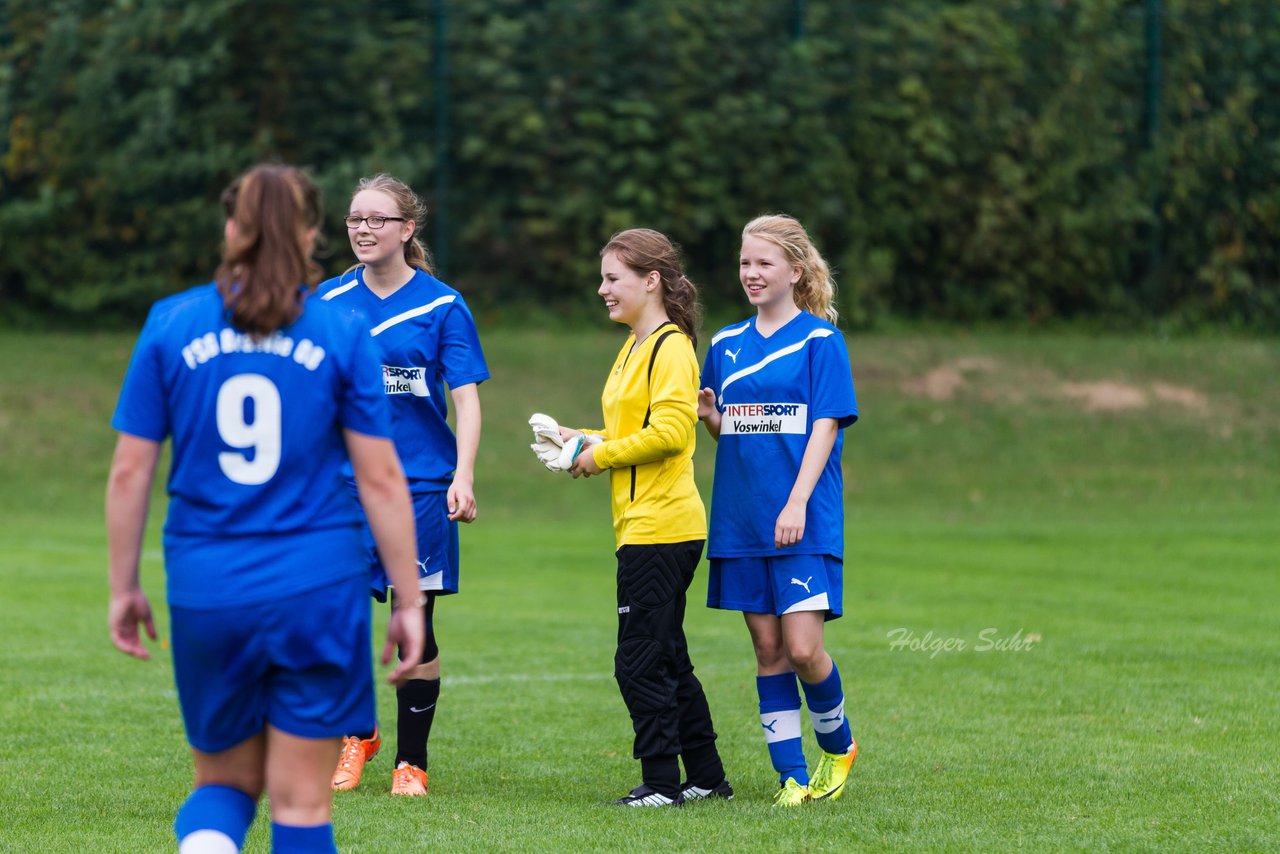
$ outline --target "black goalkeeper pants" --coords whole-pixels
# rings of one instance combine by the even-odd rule
[[[702,785],[716,785],[725,777],[714,743],[716,738],[706,697],[690,660],[683,626],[687,591],[702,553],[704,540],[665,544],[625,545],[617,550],[618,643],[615,658],[615,676],[635,730],[634,756],[644,762],[646,777],[667,758],[674,770],[676,756],[682,754],[688,779]]]

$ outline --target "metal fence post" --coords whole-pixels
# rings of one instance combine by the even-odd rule
[[[1163,17],[1162,0],[1146,0],[1144,25],[1145,35],[1146,69],[1144,86],[1143,129],[1143,146],[1149,157],[1153,157],[1155,166],[1151,204],[1153,221],[1149,245],[1146,289],[1149,298],[1155,300],[1159,295],[1156,285],[1156,277],[1163,260],[1162,185],[1163,178],[1158,149],[1162,76],[1162,43]]]
[[[446,277],[450,262],[449,184],[450,172],[450,139],[447,34],[448,0],[436,0],[435,5],[434,63],[435,103],[435,197],[432,248],[437,275],[442,278]]]

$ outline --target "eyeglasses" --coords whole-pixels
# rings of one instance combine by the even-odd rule
[[[369,228],[374,230],[381,229],[387,221],[392,221],[405,222],[407,218],[399,217],[373,216],[363,217],[354,215],[350,215],[344,218],[347,229],[356,229],[360,227],[362,223],[366,223]]]

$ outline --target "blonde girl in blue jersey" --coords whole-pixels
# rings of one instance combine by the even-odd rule
[[[614,804],[632,807],[663,807],[706,798],[731,798],[733,794],[715,744],[716,737],[708,704],[691,662],[683,625],[687,594],[706,539],[705,509],[695,485],[692,461],[695,443],[698,376],[695,352],[698,318],[696,289],[682,271],[678,250],[666,236],[649,229],[632,229],[615,234],[601,251],[601,295],[611,319],[632,329],[615,359],[602,395],[604,431],[590,431],[604,440],[583,450],[569,470],[575,478],[609,472],[616,543],[618,627],[615,675],[635,732],[633,755],[640,760],[642,783]],[[583,431],[561,428],[566,439]],[[681,762],[687,779],[681,781]]]
[[[240,850],[262,794],[270,796],[273,851],[336,852],[331,821],[330,776],[344,730],[373,722],[367,579],[358,512],[341,490],[343,465],[354,470],[361,501],[387,567],[402,584],[416,579],[412,508],[362,328],[311,295],[320,270],[311,259],[321,214],[315,187],[291,167],[264,164],[247,172],[227,191],[226,249],[215,282],[162,300],[154,305],[138,340],[112,423],[119,433],[106,493],[110,593],[109,628],[112,644],[128,655],[150,658],[138,627],[156,639],[150,604],[139,583],[139,563],[151,486],[164,439],[173,437],[164,546],[177,693],[195,764],[195,784],[174,822],[180,854],[226,854]],[[390,618],[382,661],[389,661],[394,643],[409,661],[421,654],[423,631],[419,604],[409,601]],[[396,682],[411,669],[403,661],[390,676]]]
[[[392,795],[420,796],[428,793],[428,742],[440,694],[441,667],[433,620],[436,598],[459,591],[459,524],[475,520],[474,467],[482,428],[478,385],[489,377],[474,321],[461,294],[436,278],[418,233],[426,217],[425,206],[408,185],[389,175],[376,175],[359,181],[344,221],[357,264],[342,275],[319,285],[321,299],[365,318],[382,378],[382,387],[392,409],[393,435],[414,499],[421,576],[412,588],[395,587],[393,599],[425,593],[426,642],[421,659],[397,691],[397,738],[391,785]],[[364,766],[380,749],[381,737],[377,729],[347,734],[332,782],[335,790],[351,790],[359,784]],[[385,577],[373,548],[369,548],[376,598],[386,598]],[[456,434],[447,422],[446,383],[454,411]]]
[[[827,265],[798,221],[788,216],[760,216],[743,228],[739,279],[756,316],[720,330],[711,341],[704,363],[698,415],[718,444],[710,523],[708,605],[742,612],[754,645],[762,730],[781,784],[773,803],[793,807],[808,801],[839,798],[857,752],[844,711],[844,696],[838,670],[824,646],[824,623],[842,614],[843,570],[843,482],[840,464],[843,429],[858,417],[844,337],[835,326],[834,285]],[[801,741],[801,687],[822,754],[810,778]]]

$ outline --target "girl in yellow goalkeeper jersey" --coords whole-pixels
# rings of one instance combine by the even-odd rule
[[[693,671],[683,628],[687,592],[701,556],[707,532],[705,510],[694,481],[693,467],[699,372],[694,350],[699,315],[695,288],[683,271],[678,250],[666,236],[650,229],[632,229],[615,234],[601,251],[601,295],[611,319],[631,328],[608,375],[602,396],[604,430],[584,431],[561,428],[565,440],[583,431],[603,438],[579,454],[569,471],[575,478],[609,472],[617,550],[618,643],[615,655],[615,676],[635,727],[634,756],[641,761],[642,784],[614,803],[627,806],[668,806],[706,797],[733,797],[715,743],[716,736],[704,692]]]

